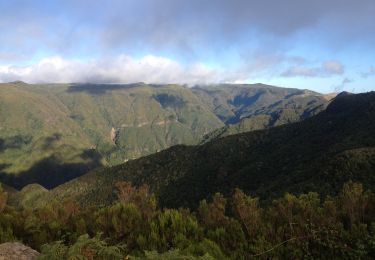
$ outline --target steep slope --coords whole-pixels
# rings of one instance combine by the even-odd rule
[[[63,179],[70,179],[76,176],[76,172],[84,173],[102,163],[99,155],[94,151],[90,149],[90,139],[82,132],[80,127],[69,117],[70,112],[56,96],[37,86],[28,85],[21,82],[11,84],[0,84],[0,175],[2,181],[14,187],[20,187],[27,183],[38,182],[61,184],[58,177],[64,173]]]
[[[53,198],[63,199],[71,196],[85,205],[110,203],[115,197],[114,185],[117,181],[126,180],[138,185],[147,183],[155,193],[163,206],[195,206],[200,199],[206,198],[218,191],[228,195],[236,186],[253,195],[257,195],[264,199],[270,199],[287,191],[296,192],[317,191],[324,194],[331,194],[337,192],[345,181],[351,180],[360,181],[368,187],[375,188],[375,92],[365,94],[349,95],[340,95],[328,106],[327,110],[301,122],[277,127],[267,130],[250,132],[226,137],[198,146],[176,146],[158,153],[111,168],[98,170],[71,181],[54,189],[48,193],[48,199]],[[37,199],[36,204],[43,204],[46,197]]]
[[[223,125],[196,96],[192,93],[190,89],[179,85],[147,85],[139,82],[139,84],[121,85],[71,85],[67,90],[61,89],[55,92],[58,97],[71,112],[73,118],[90,138],[96,147],[111,164],[117,164],[127,160],[150,154],[176,144],[194,144],[203,135]]]
[[[0,84],[0,180],[19,189],[27,183],[39,183],[48,188],[53,187],[101,165],[116,164],[164,149],[175,144],[194,144],[205,134],[224,125],[187,87],[172,85],[161,86],[140,84],[122,85],[107,85],[75,84],[30,85],[20,82]]]
[[[323,95],[311,91],[281,88],[259,84],[253,85],[218,85],[190,88],[178,85],[149,85],[141,83],[124,85],[118,84],[63,84],[31,85],[19,82],[0,85],[0,180],[18,189],[29,183],[38,183],[47,188],[51,188],[97,167],[109,165],[117,165],[132,159],[151,154],[178,144],[197,145],[205,135],[207,140],[246,131],[267,128],[304,119],[324,109],[327,103]],[[241,120],[239,124],[224,127],[224,123],[235,122]],[[220,107],[234,115],[226,117]]]
[[[254,84],[252,85],[218,85],[202,87],[196,87],[192,90],[206,103],[208,103],[214,113],[226,123],[224,127],[217,129],[203,137],[202,143],[226,136],[251,131],[263,129],[303,120],[317,114],[325,109],[333,95],[325,95],[311,91],[287,88],[279,88],[262,84]]]
[[[205,103],[208,104],[211,109],[221,120],[227,124],[233,124],[238,123],[244,118],[255,118],[261,115],[265,115],[269,117],[267,121],[259,117],[259,121],[266,122],[268,126],[275,126],[300,120],[313,115],[322,110],[329,99],[327,95],[322,94],[308,90],[304,90],[289,88],[283,88],[262,84],[230,85],[232,84],[218,84],[220,85],[198,86],[193,88],[193,92]]]

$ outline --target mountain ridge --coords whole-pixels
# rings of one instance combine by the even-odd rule
[[[21,82],[0,85],[0,180],[19,189],[30,183],[38,183],[47,188],[52,188],[97,167],[115,165],[160,151],[176,144],[198,144],[203,137],[224,126],[224,122],[239,117],[253,116],[250,123],[242,127],[240,131],[249,131],[301,120],[315,113],[305,111],[322,111],[328,102],[322,94],[309,91],[255,84],[251,85],[231,85],[225,84],[195,88],[190,88],[179,85],[161,85],[140,83],[130,84],[55,84],[31,85]],[[225,120],[226,114],[233,114],[232,119]],[[220,107],[226,108],[220,112]]]
[[[116,197],[113,187],[117,181],[129,181],[137,186],[147,183],[156,195],[162,206],[173,207],[195,207],[200,200],[208,198],[217,191],[229,195],[234,188],[239,188],[250,194],[268,200],[281,195],[285,192],[301,193],[307,191],[317,191],[322,194],[333,194],[339,190],[344,182],[350,180],[363,182],[368,187],[375,188],[375,96],[375,91],[365,94],[360,94],[338,97],[321,113],[303,121],[287,125],[229,136],[211,141],[203,145],[193,146],[178,145],[157,153],[115,167],[94,171],[60,186],[49,192],[47,197],[61,200],[71,197],[85,205],[93,204],[98,205],[111,203]],[[43,198],[38,198],[34,205],[43,204]]]

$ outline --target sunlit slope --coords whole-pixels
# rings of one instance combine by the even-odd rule
[[[281,125],[300,121],[317,114],[325,109],[333,95],[324,95],[313,91],[287,88],[282,88],[261,84],[239,85],[227,85],[224,84],[201,87],[195,87],[193,90],[196,95],[209,105],[212,111],[227,124],[227,125],[208,134],[203,138],[203,143],[213,139],[240,133],[268,128]]]
[[[375,188],[375,92],[365,94],[349,95],[340,95],[328,106],[327,110],[301,122],[272,128],[268,130],[249,132],[217,139],[200,146],[176,146],[156,154],[126,163],[122,165],[92,172],[56,188],[50,192],[48,196],[60,199],[72,197],[85,205],[96,204],[108,204],[116,198],[114,185],[117,181],[126,180],[138,185],[145,183],[155,192],[161,204],[167,206],[194,206],[201,199],[210,197],[214,192],[230,193],[236,187],[267,200],[288,191],[295,192],[317,191],[323,194],[335,194],[346,180],[361,181],[367,187]],[[36,203],[43,203],[43,198],[39,198]]]
[[[109,162],[116,163],[135,158],[158,151],[175,144],[194,144],[205,134],[223,125],[221,121],[193,94],[189,88],[177,85],[148,85],[140,83],[131,85],[73,85],[66,90],[60,89],[55,89],[56,95],[69,110],[73,119],[83,130],[101,153],[105,155]]]
[[[91,143],[88,137],[81,131],[81,127],[73,120],[70,117],[70,112],[64,104],[52,93],[42,88],[21,83],[13,84],[0,84],[0,164],[3,171],[16,174],[27,170],[32,167],[35,163],[41,161],[46,158],[54,157],[58,161],[62,160],[67,163],[74,163],[86,161],[80,157],[83,151],[91,147]]]
[[[0,85],[0,166],[4,182],[19,188],[27,183],[36,182],[48,187],[58,184],[100,165],[113,165],[161,150],[176,144],[195,144],[205,134],[224,125],[188,88],[176,85],[161,86],[140,84],[122,85],[94,85],[88,84],[30,85],[20,82]],[[67,175],[50,179],[44,177],[49,175]],[[19,177],[9,176],[10,173]]]

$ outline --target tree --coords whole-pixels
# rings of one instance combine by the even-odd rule
[[[6,192],[4,192],[2,187],[0,183],[0,213],[3,212],[4,209],[7,203],[8,196]]]
[[[362,184],[356,183],[351,181],[344,184],[342,191],[339,198],[341,203],[342,211],[344,218],[347,218],[349,226],[351,227],[360,221],[363,221],[365,213],[366,208],[368,205],[368,198],[364,193]]]
[[[199,225],[195,217],[185,210],[166,209],[158,214],[157,214],[150,224],[150,234],[148,238],[148,244],[159,251],[164,251],[169,250],[173,248],[178,248],[182,249],[186,248],[190,245],[201,240],[202,238],[202,230]]]
[[[252,198],[248,196],[238,189],[236,189],[234,194],[232,198],[233,204],[233,210],[235,215],[240,222],[243,226],[249,239],[253,239],[256,235],[261,230],[262,218],[262,211],[259,206],[259,198]]]
[[[138,208],[142,215],[146,220],[150,220],[154,214],[157,206],[156,199],[154,195],[150,193],[148,185],[143,185],[138,188],[132,186],[130,182],[121,181],[116,183],[116,187],[118,190],[118,197],[119,201],[123,204],[134,204]]]
[[[227,221],[227,217],[225,216],[225,212],[227,201],[223,196],[222,194],[218,193],[216,193],[213,197],[213,202],[208,204],[206,200],[201,201],[198,209],[198,213],[200,221],[207,227],[214,228],[218,226],[224,226],[225,222]]]

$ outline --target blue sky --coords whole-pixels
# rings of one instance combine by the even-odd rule
[[[199,84],[228,82],[233,83],[263,83],[289,87],[305,88],[327,93],[342,91],[361,92],[375,90],[375,0],[317,0],[313,1],[295,0],[274,1],[268,0],[187,0],[117,0],[95,1],[89,0],[35,1],[0,0],[0,82],[22,80],[30,83],[67,82],[127,83],[133,82]]]

